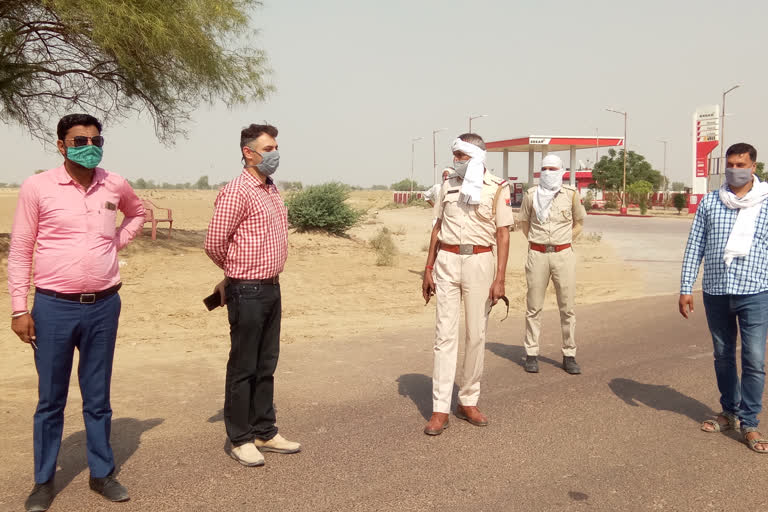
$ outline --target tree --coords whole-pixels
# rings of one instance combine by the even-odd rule
[[[647,203],[649,194],[653,192],[653,186],[648,182],[643,180],[639,180],[627,186],[627,193],[630,201],[636,201],[639,205],[642,216],[647,212]]]
[[[420,191],[424,190],[427,188],[420,185],[415,181],[406,178],[396,183],[392,184],[391,189],[397,191],[411,191],[409,190]]]
[[[624,150],[618,151],[610,149],[609,154],[604,156],[596,163],[591,175],[600,189],[618,191],[622,189],[623,180],[623,168]],[[663,184],[663,175],[658,171],[653,169],[650,163],[641,155],[633,151],[627,151],[627,164],[626,181],[627,187],[638,181],[646,181],[652,185],[653,190],[658,190]]]
[[[39,138],[45,138],[54,119],[65,113],[85,111],[107,121],[146,111],[153,119],[157,138],[166,143],[172,142],[176,135],[184,133],[183,126],[199,103],[220,100],[231,106],[263,99],[273,88],[264,81],[268,72],[265,55],[259,50],[251,48],[248,11],[261,4],[259,0],[181,0],[173,1],[51,0],[1,0],[0,5],[0,120],[18,122]],[[247,46],[241,48],[230,47],[237,38]]]
[[[687,206],[687,198],[686,194],[682,193],[678,193],[674,195],[673,202],[674,207],[678,210],[679,215],[683,209]]]
[[[685,189],[685,183],[677,181],[671,183],[671,190],[674,191],[684,191]]]
[[[196,189],[201,189],[206,190],[211,188],[208,181],[208,177],[207,175],[205,176],[201,176],[195,184],[194,187]]]
[[[756,165],[756,169],[755,173],[758,177],[758,178],[761,182],[765,182],[768,177],[764,169],[764,163],[762,162],[757,162]]]

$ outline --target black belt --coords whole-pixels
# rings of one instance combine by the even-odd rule
[[[241,279],[234,279],[230,278],[228,283],[236,285],[242,284],[247,285],[279,285],[279,276],[274,276],[274,277],[266,279],[247,280]]]
[[[118,292],[122,285],[120,282],[117,285],[102,291],[91,293],[61,293],[50,290],[38,288],[35,289],[36,292],[45,295],[51,296],[55,298],[67,300],[84,304],[92,304],[100,300],[110,297]]]

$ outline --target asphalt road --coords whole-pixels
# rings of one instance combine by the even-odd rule
[[[585,222],[584,233],[601,233],[603,242],[609,243],[628,264],[640,269],[646,274],[645,294],[652,295],[674,293],[679,293],[680,275],[683,255],[691,225],[691,220],[686,219],[647,217],[619,217],[603,215],[589,215]]]
[[[523,319],[491,320],[480,407],[491,418],[489,427],[478,428],[452,417],[450,427],[441,437],[426,437],[421,431],[431,408],[432,325],[415,331],[385,332],[369,338],[284,345],[277,380],[278,425],[285,437],[303,442],[304,452],[294,455],[267,454],[265,468],[242,468],[223,453],[225,438],[221,415],[225,346],[220,357],[205,357],[181,346],[176,358],[163,361],[146,348],[147,360],[129,365],[117,359],[113,384],[113,444],[120,469],[119,477],[133,495],[130,503],[110,504],[88,490],[85,439],[76,388],[72,388],[57,483],[54,511],[287,510],[339,511],[464,510],[482,511],[551,510],[762,510],[768,503],[762,484],[768,465],[768,457],[753,453],[734,435],[700,433],[698,424],[718,410],[709,339],[701,305],[687,323],[676,312],[676,295],[577,308],[582,376],[569,376],[560,369],[559,332],[554,312],[545,313],[541,374],[527,375],[521,367]],[[31,485],[31,416],[34,405],[34,377],[15,381],[1,380],[4,391],[0,476],[0,510],[20,510]]]

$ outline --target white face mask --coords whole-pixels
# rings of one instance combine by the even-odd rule
[[[560,187],[561,189],[564,172],[563,170],[542,170],[540,174],[540,186],[545,189],[550,190],[558,190]]]

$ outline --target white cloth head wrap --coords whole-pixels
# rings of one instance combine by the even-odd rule
[[[459,151],[471,157],[460,189],[459,202],[463,202],[467,204],[479,204],[481,199],[486,159],[486,152],[477,146],[457,138],[452,144],[452,151]]]
[[[555,155],[547,155],[542,160],[541,167],[556,167],[560,171],[541,171],[543,172],[559,174],[558,179],[554,185],[547,184],[540,176],[539,183],[533,196],[533,204],[537,217],[540,222],[546,222],[548,219],[552,202],[554,197],[560,190],[562,186],[562,178],[565,172],[563,168],[563,163],[559,156]]]
[[[768,197],[768,183],[760,182],[757,177],[753,175],[753,186],[744,197],[738,198],[728,187],[725,182],[719,190],[719,196],[724,205],[730,209],[739,209],[738,213],[724,250],[724,261],[727,266],[731,264],[734,258],[747,256],[752,246],[756,227],[756,222],[763,203]]]

